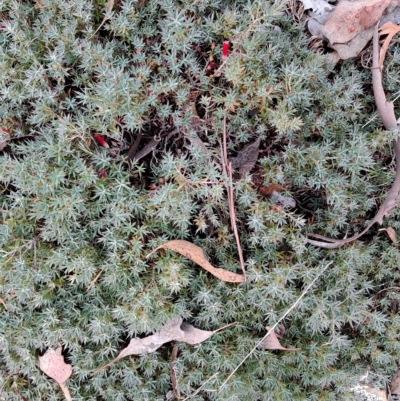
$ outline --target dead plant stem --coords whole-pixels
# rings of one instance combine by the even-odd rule
[[[242,271],[243,271],[244,279],[246,282],[246,276],[245,265],[240,239],[237,228],[234,201],[233,186],[232,169],[231,162],[228,161],[227,154],[227,136],[226,119],[226,115],[224,115],[223,128],[222,156],[222,169],[226,177],[229,181],[229,184],[227,184],[227,191],[229,210],[232,228],[235,238],[237,244],[239,259]]]
[[[304,296],[306,295],[309,290],[317,280],[334,261],[331,261],[323,268],[305,289],[300,296],[294,303],[278,320],[270,329],[266,334],[240,362],[223,383],[218,391],[221,391],[227,383],[236,372],[243,364],[254,352],[261,344],[289,314],[299,303]]]

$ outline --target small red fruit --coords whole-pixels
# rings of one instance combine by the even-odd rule
[[[229,51],[229,41],[225,41],[223,42],[222,53],[222,58],[223,60],[227,59]]]
[[[107,142],[105,140],[100,134],[96,133],[95,135],[94,133],[94,137],[99,144],[104,147],[109,148],[109,146]]]

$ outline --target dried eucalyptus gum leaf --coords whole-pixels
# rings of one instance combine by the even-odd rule
[[[184,333],[184,337],[178,341],[181,341],[187,343],[191,345],[199,344],[200,343],[211,337],[215,332],[216,331],[207,331],[195,328],[195,327],[190,324],[186,322],[182,322],[181,329]]]
[[[280,343],[276,334],[273,330],[266,338],[264,338],[260,346],[263,349],[275,350],[294,351],[300,350],[300,348],[289,348],[283,347]],[[271,328],[270,326],[266,326],[266,330],[267,332],[272,329]]]
[[[115,361],[127,356],[134,355],[148,354],[154,352],[161,346],[165,343],[175,340],[178,340],[184,336],[184,332],[180,329],[183,319],[179,317],[166,323],[160,330],[149,336],[142,339],[138,338],[132,338],[129,343],[127,347],[123,349],[115,360]]]
[[[323,27],[323,32],[331,44],[340,43],[347,43],[359,34],[377,23],[380,19],[384,11],[388,7],[392,0],[364,0],[352,2],[341,0]]]
[[[192,146],[199,149],[200,151],[204,153],[208,152],[208,150],[204,143],[200,138],[197,133],[193,132],[188,135],[188,137]]]
[[[60,347],[55,350],[51,349],[47,350],[45,354],[39,358],[39,367],[41,371],[54,380],[59,384],[63,384],[68,380],[72,373],[72,365],[64,363],[64,358],[62,355],[62,347]]]
[[[398,242],[397,235],[396,231],[391,227],[387,227],[387,228],[380,229],[379,231],[386,231],[389,237],[392,241],[393,243],[397,243]]]
[[[172,250],[193,261],[216,277],[223,281],[228,282],[236,283],[245,281],[245,277],[243,275],[237,274],[221,268],[216,268],[210,264],[206,256],[201,248],[187,241],[183,240],[172,240],[163,244],[156,248],[153,252],[163,248]]]
[[[147,354],[154,352],[164,344],[173,341],[178,341],[187,343],[193,345],[201,343],[217,332],[235,323],[233,323],[213,331],[207,331],[198,329],[183,320],[180,316],[167,322],[157,331],[153,334],[144,338],[132,338],[127,347],[125,347],[115,359],[95,370],[92,374],[94,374],[108,366],[127,356]]]
[[[240,151],[238,153],[236,157],[230,159],[231,164],[233,169],[238,170],[241,177],[246,174],[250,172],[255,165],[257,161],[259,152],[260,140],[260,136],[256,141],[247,145]]]

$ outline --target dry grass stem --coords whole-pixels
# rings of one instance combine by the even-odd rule
[[[222,156],[222,168],[223,172],[228,179],[230,183],[227,187],[228,200],[231,223],[237,245],[240,264],[246,282],[246,275],[245,266],[242,249],[236,223],[236,219],[234,203],[233,187],[232,168],[231,164],[228,160],[227,155],[227,138],[226,119],[226,115],[224,116],[223,129]]]
[[[195,396],[203,389],[205,385],[209,382],[220,373],[218,372],[216,372],[208,379],[193,393],[186,397],[183,401],[185,401]]]
[[[178,346],[174,345],[172,350],[171,357],[169,365],[170,365],[170,372],[171,380],[173,391],[175,398],[179,400],[184,398],[180,396],[179,390],[177,384],[177,380],[174,366],[174,362],[177,356],[178,350]]]
[[[278,320],[270,329],[261,340],[260,339],[253,348],[242,360],[223,383],[218,391],[221,391],[227,383],[236,372],[243,364],[254,352],[263,342],[275,329],[289,314],[299,303],[304,296],[306,295],[309,290],[317,280],[334,261],[331,261],[323,268],[306,288],[300,296],[295,302]]]
[[[0,302],[4,307],[7,311],[8,310],[7,306],[4,300],[0,297]]]
[[[104,269],[102,269],[91,282],[87,289],[87,291],[91,291],[90,290],[100,277],[101,275],[104,271]]]

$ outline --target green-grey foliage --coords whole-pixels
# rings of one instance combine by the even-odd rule
[[[350,235],[365,226],[382,200],[394,176],[390,145],[397,132],[384,132],[374,110],[369,73],[351,60],[334,68],[327,56],[309,50],[301,27],[292,22],[283,1],[259,0],[129,0],[117,2],[107,23],[94,35],[105,14],[106,2],[83,0],[0,0],[0,114],[2,139],[13,138],[0,155],[0,300],[0,396],[0,400],[56,400],[62,397],[59,387],[38,369],[38,357],[51,347],[61,346],[74,371],[68,384],[74,400],[164,400],[171,387],[169,360],[172,346],[163,346],[154,354],[125,358],[91,378],[90,371],[114,358],[130,338],[150,334],[178,315],[200,328],[211,331],[231,322],[238,323],[197,346],[180,344],[175,366],[180,394],[187,396],[205,384],[192,400],[350,400],[349,387],[368,366],[387,379],[400,359],[398,303],[400,294],[395,290],[378,292],[399,282],[400,252],[384,233],[374,230],[361,241],[330,252],[306,245],[305,234],[310,231],[332,236]],[[235,211],[247,269],[247,283],[239,285],[221,282],[185,258],[168,250],[147,255],[158,245],[170,239],[186,239],[202,247],[214,265],[240,273],[236,243],[231,227],[220,150],[224,115],[228,121],[228,151],[231,156],[261,135],[262,149],[257,166],[264,184],[281,184],[297,199],[297,210],[280,209],[259,194],[248,175],[234,182]],[[220,392],[222,382],[282,314],[294,303],[304,289],[330,260],[334,262],[285,321],[284,345],[302,348],[296,352],[256,350]],[[134,142],[139,132],[144,135],[143,144],[154,136],[162,138],[175,127],[180,131],[143,159],[129,166],[123,149]],[[211,55],[219,69],[223,40],[230,40],[230,53],[219,78],[205,72]],[[207,146],[206,152],[192,142],[195,97],[205,123],[197,133]],[[393,52],[385,84],[392,92],[396,88],[398,53]],[[115,149],[109,150],[93,141],[93,133],[101,133]],[[396,210],[386,224],[399,230]]]

